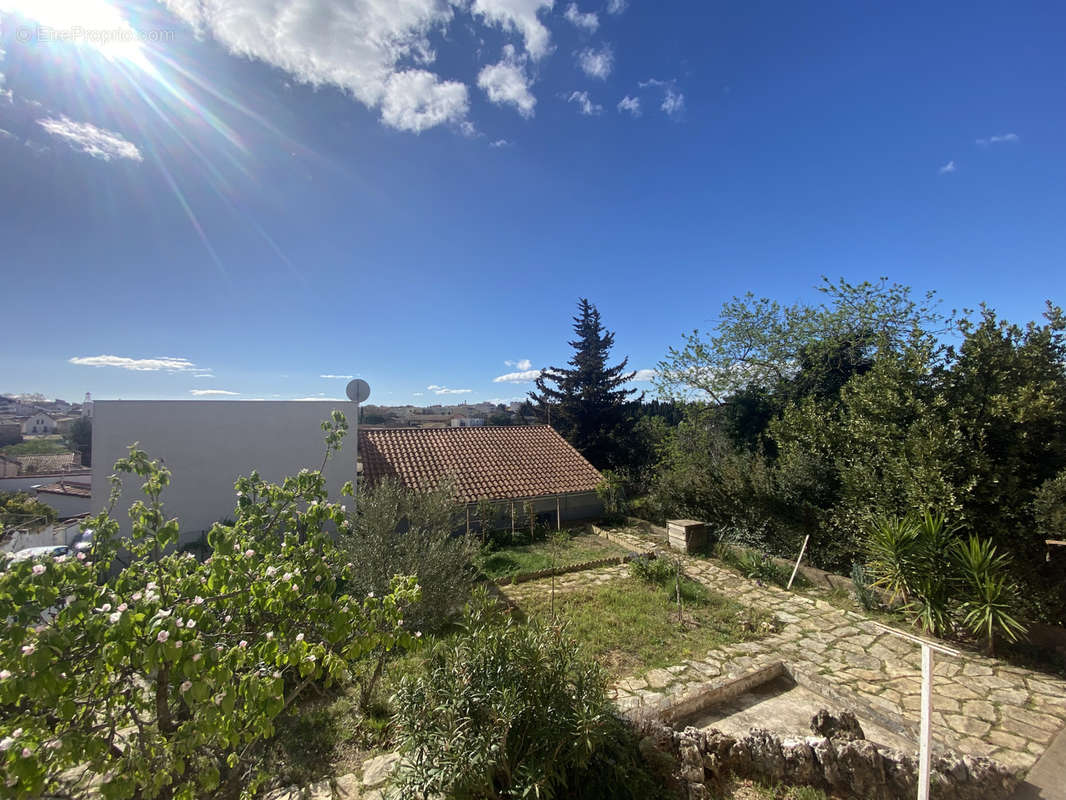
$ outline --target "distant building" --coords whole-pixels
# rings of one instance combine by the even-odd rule
[[[27,416],[39,411],[36,405],[24,401],[20,399],[8,396],[0,396],[0,414],[18,416]]]
[[[16,444],[22,441],[22,426],[20,422],[16,421],[0,421],[0,446]]]
[[[486,421],[482,418],[467,417],[459,416],[453,416],[450,421],[450,427],[479,427],[484,425]]]
[[[37,411],[22,422],[22,433],[25,435],[48,435],[55,434],[58,428],[58,424],[55,418],[43,412]]]
[[[4,455],[0,455],[0,478],[17,477],[20,473],[20,463],[15,459]]]
[[[521,516],[525,502],[532,502],[536,514],[554,522],[557,514],[561,521],[593,518],[602,514],[602,505],[595,488],[603,480],[599,471],[549,425],[519,427],[488,427],[428,429],[398,428],[359,431],[359,451],[364,479],[371,483],[392,477],[411,490],[429,490],[450,481],[458,503],[472,505],[481,500],[495,501],[500,511],[500,521],[505,523],[514,509]]]
[[[61,521],[87,514],[90,510],[91,496],[91,484],[87,482],[74,481],[61,479],[60,481],[35,488],[34,493],[39,501],[55,509]]]

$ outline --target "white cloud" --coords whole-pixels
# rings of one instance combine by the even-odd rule
[[[16,138],[12,133],[4,129],[0,128],[0,140],[4,139],[8,139],[13,140]]]
[[[274,65],[299,82],[313,86],[332,86],[343,90],[370,109],[380,109],[383,123],[400,129],[417,132],[447,122],[457,122],[467,113],[466,85],[443,79],[424,69],[400,68],[412,62],[424,68],[437,58],[428,37],[435,31],[445,29],[454,16],[453,4],[436,0],[161,0],[175,14],[201,34],[208,33],[230,53]]]
[[[6,81],[6,77],[4,73],[0,71],[0,98],[6,99],[8,103],[13,103],[13,94],[10,89],[5,89]],[[2,64],[6,56],[6,51],[0,46],[0,64]]]
[[[683,111],[685,106],[685,99],[684,94],[677,90],[675,80],[662,80],[653,78],[637,83],[640,88],[663,88],[663,100],[660,106],[661,110],[669,116],[675,117]]]
[[[436,385],[430,385],[426,388],[438,395],[461,394],[471,393],[473,389],[452,389],[444,386]]]
[[[507,104],[514,105],[522,116],[529,117],[533,115],[536,103],[536,99],[530,91],[532,81],[526,74],[524,57],[519,57],[512,45],[505,45],[501,60],[496,64],[485,66],[478,75],[478,86],[485,91],[490,101],[496,104]]]
[[[568,99],[568,102],[577,103],[581,114],[590,116],[602,113],[603,107],[597,104],[593,103],[588,93],[584,91],[573,91]]]
[[[1020,141],[1020,137],[1014,133],[1005,133],[1007,134],[996,135],[986,138],[980,138],[976,140],[976,145],[985,146],[992,144],[1005,143],[1015,143]]]
[[[208,372],[203,373],[199,373],[192,376],[193,378],[204,379],[214,379],[216,376]]]
[[[322,379],[333,379],[350,380],[355,376],[351,375],[331,374],[321,374],[318,376]]]
[[[618,103],[617,108],[620,112],[623,111],[630,113],[634,117],[639,117],[641,114],[641,107],[639,98],[627,95]]]
[[[322,394],[313,396],[292,398],[292,402],[337,402],[346,403],[350,402],[347,398],[331,397],[326,397]]]
[[[653,380],[657,375],[657,371],[653,369],[641,369],[636,371],[633,380],[636,381],[643,381],[645,382]]]
[[[74,149],[108,162],[114,158],[126,159],[140,162],[144,160],[137,147],[125,139],[118,133],[97,127],[89,123],[76,122],[62,115],[57,118],[37,119],[37,124],[50,134],[64,140]]]
[[[510,145],[509,141],[503,138],[496,140],[489,143],[489,146],[493,148],[499,148],[506,147]]]
[[[615,15],[623,13],[627,7],[627,0],[608,0],[606,8],[606,12],[609,14]]]
[[[955,162],[951,160],[947,163],[938,169],[939,174],[946,174],[955,172],[957,170]]]
[[[195,396],[235,396],[240,394],[239,392],[217,389],[192,389],[189,393]]]
[[[586,75],[603,80],[607,78],[613,67],[613,52],[609,46],[605,45],[599,49],[588,48],[578,53],[578,61],[579,65]]]
[[[426,70],[418,69],[394,73],[387,82],[381,108],[381,117],[386,124],[398,129],[418,133],[443,123],[463,121],[469,111],[468,92],[466,85],[456,81],[440,81],[436,75]]]
[[[509,366],[517,368],[519,370],[529,370],[532,365],[531,359],[520,359],[518,360],[505,360],[504,362],[505,366]]]
[[[593,12],[580,12],[575,2],[571,3],[567,8],[564,14],[564,18],[576,27],[591,32],[595,32],[599,25],[599,19],[597,14]]]
[[[100,367],[114,367],[134,371],[154,371],[183,372],[198,371],[203,370],[186,358],[162,357],[143,359],[136,359],[111,355],[101,355],[89,357],[73,357],[69,359],[69,363],[78,365]]]
[[[662,103],[661,108],[668,116],[674,116],[682,112],[684,108],[685,100],[684,95],[672,88],[667,87],[664,99]]]
[[[542,8],[550,11],[554,5],[554,0],[474,0],[470,12],[483,18],[487,23],[520,33],[524,39],[525,48],[532,59],[538,60],[550,51],[550,35],[546,27],[539,21],[538,14]]]
[[[495,377],[492,382],[499,383],[523,383],[531,381],[540,376],[542,370],[536,369],[529,369],[527,370],[509,373]]]
[[[423,392],[412,392],[413,396],[419,397],[423,396]]]

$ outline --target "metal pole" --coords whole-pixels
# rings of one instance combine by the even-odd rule
[[[922,644],[922,680],[919,767],[918,800],[929,800],[930,786],[931,742],[932,687],[933,671],[933,651],[929,644]]]
[[[561,501],[559,496],[557,495],[556,499],[557,503],[557,531],[561,530]]]
[[[512,541],[515,533],[515,511],[514,502],[512,499],[510,503],[511,519],[511,529]]]
[[[470,506],[471,505],[467,504],[466,509],[466,534],[469,538],[470,532]]]
[[[798,571],[799,566],[802,560],[809,538],[809,533],[804,539],[799,556],[797,560],[786,588],[790,590],[795,577]]]

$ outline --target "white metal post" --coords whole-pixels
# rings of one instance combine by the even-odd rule
[[[933,708],[932,693],[933,667],[933,650],[928,644],[922,643],[922,681],[921,704],[921,720],[919,750],[919,769],[918,800],[929,800],[930,787],[931,743],[931,716]]]
[[[805,550],[809,540],[809,534],[805,536],[800,552],[786,588],[790,590],[805,552]]]
[[[918,800],[929,800],[930,794],[932,735],[931,731],[933,704],[932,694],[933,680],[933,650],[949,656],[959,657],[961,653],[936,642],[895,629],[877,622],[873,622],[874,626],[886,632],[920,645],[922,649],[921,721],[920,726],[919,753]]]

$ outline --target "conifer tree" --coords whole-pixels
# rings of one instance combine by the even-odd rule
[[[614,342],[614,333],[603,329],[599,311],[584,297],[578,303],[579,314],[573,318],[576,339],[568,343],[576,350],[567,367],[547,367],[535,381],[536,391],[529,393],[530,400],[536,405],[540,418],[548,422],[598,468],[619,466],[626,449],[626,440],[635,422],[635,407],[644,397],[632,398],[639,390],[622,388],[635,377],[635,372],[626,372],[628,356],[615,366],[608,366],[609,354]]]

